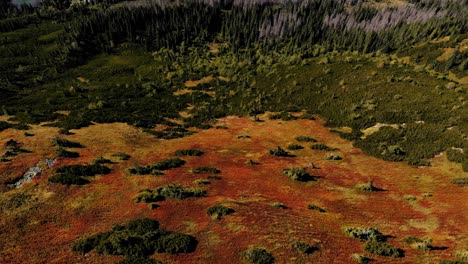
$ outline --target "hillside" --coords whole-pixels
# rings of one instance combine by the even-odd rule
[[[210,263],[466,263],[468,259],[466,185],[468,181],[468,54],[468,6],[465,1],[352,1],[348,0],[260,1],[74,1],[44,0],[41,4],[16,6],[4,0],[0,6],[0,263]]]

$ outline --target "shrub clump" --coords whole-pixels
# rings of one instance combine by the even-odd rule
[[[293,180],[302,182],[306,182],[314,179],[313,178],[313,177],[308,174],[305,168],[289,168],[283,170],[282,173],[287,176]]]
[[[184,160],[177,158],[173,158],[175,159],[168,159],[155,163],[145,166],[138,166],[128,169],[129,174],[142,175],[160,175],[164,174],[160,171],[168,170],[173,168],[177,168],[182,166],[186,163]]]
[[[193,252],[198,244],[197,240],[193,237],[186,234],[159,229],[159,222],[146,218],[131,221],[121,225],[116,225],[110,231],[96,234],[83,239],[78,240],[73,243],[72,250],[80,253],[85,254],[93,250],[100,254],[119,255],[124,255],[133,259],[136,257],[146,257],[156,252],[173,254]]]
[[[311,149],[316,150],[331,151],[336,149],[334,149],[329,147],[324,144],[320,143],[316,144],[315,144],[311,146]]]
[[[370,253],[377,255],[391,257],[397,258],[405,256],[404,255],[404,251],[388,243],[378,241],[374,240],[369,240],[364,246],[364,250]]]
[[[287,149],[290,150],[297,150],[304,149],[304,147],[300,145],[296,144],[291,144],[287,146]]]
[[[467,154],[464,153],[462,149],[457,149],[451,148],[453,149],[448,149],[446,153],[447,155],[447,159],[450,161],[460,163],[467,159]]]
[[[318,250],[318,248],[311,245],[307,243],[299,241],[296,241],[291,244],[291,248],[295,251],[306,254],[310,254]]]
[[[325,157],[327,160],[342,160],[343,158],[337,154],[330,154]]]
[[[235,212],[233,209],[226,207],[222,205],[216,205],[211,207],[207,210],[207,214],[213,218],[214,219],[220,219],[224,216],[231,214]]]
[[[154,190],[148,189],[141,190],[134,198],[135,201],[139,203],[140,202],[150,203],[155,202],[162,201],[166,199],[184,199],[192,197],[202,197],[206,196],[206,191],[198,188],[186,188],[176,184],[170,184],[164,185],[159,187]]]
[[[308,204],[307,209],[311,210],[315,210],[322,213],[326,212],[326,210],[325,209],[315,205],[309,205]]]
[[[244,251],[242,254],[241,259],[248,262],[252,264],[271,264],[275,262],[273,255],[266,250],[261,248],[252,248],[254,249]]]
[[[120,159],[121,160],[129,160],[131,156],[125,153],[116,153],[111,155],[113,156],[111,157],[116,157]]]
[[[364,183],[358,184],[354,187],[356,188],[363,191],[372,192],[379,191],[381,190],[373,185],[373,181],[372,180],[367,183]]]
[[[82,145],[78,142],[71,141],[63,138],[57,137],[55,137],[52,141],[52,145],[59,147],[68,148],[83,148],[83,145]]]
[[[222,172],[218,169],[213,167],[209,167],[203,166],[201,167],[195,168],[190,170],[191,173],[199,174],[204,173],[209,173],[218,174]]]
[[[468,177],[464,177],[460,178],[455,178],[451,180],[451,183],[461,185],[467,185],[468,183]]]
[[[58,183],[68,185],[83,185],[89,183],[89,180],[82,177],[91,177],[100,174],[109,174],[111,171],[111,169],[105,166],[98,164],[93,164],[91,165],[70,165],[61,167],[55,170],[56,174],[50,177],[48,181],[52,183]]]
[[[295,138],[297,141],[302,142],[317,142],[317,140],[311,137],[307,136],[299,136]]]
[[[180,149],[182,150],[178,150],[173,154],[176,156],[200,156],[204,154],[204,152],[196,149]]]
[[[430,238],[426,238],[422,239],[414,237],[406,237],[404,240],[404,242],[412,248],[417,250],[424,251],[430,251],[432,248],[432,239]]]
[[[351,259],[354,261],[362,264],[370,262],[371,260],[370,258],[364,255],[358,254],[359,253],[354,253],[351,255]]]
[[[269,150],[269,154],[275,156],[290,157],[294,156],[290,154],[290,153],[278,146],[278,147],[274,148],[276,149]]]
[[[69,151],[61,147],[59,147],[56,152],[56,157],[69,158],[76,158],[80,157],[80,154],[77,152],[75,152]]]
[[[381,242],[385,241],[385,236],[378,230],[372,227],[364,227],[366,228],[358,227],[344,227],[342,230],[347,236],[352,238],[356,238],[362,241],[368,241],[372,240]]]

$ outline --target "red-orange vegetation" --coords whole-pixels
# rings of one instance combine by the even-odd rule
[[[461,202],[468,198],[466,189],[450,183],[450,179],[462,172],[456,169],[448,169],[444,157],[435,158],[431,168],[414,168],[402,163],[386,162],[366,155],[347,141],[330,132],[320,120],[309,120],[253,122],[246,118],[228,117],[218,121],[229,128],[204,130],[181,139],[161,140],[125,124],[100,124],[77,130],[65,138],[82,143],[86,148],[74,150],[80,153],[80,159],[59,159],[55,167],[71,164],[89,164],[99,155],[114,160],[111,174],[94,177],[89,184],[82,186],[66,186],[48,183],[47,178],[53,174],[53,169],[47,170],[38,177],[18,190],[11,190],[2,194],[3,201],[18,191],[30,194],[35,198],[16,209],[1,213],[0,226],[0,263],[113,263],[123,257],[102,255],[92,252],[83,256],[71,251],[71,244],[78,238],[109,230],[112,226],[135,218],[146,217],[158,220],[164,229],[187,233],[196,237],[199,243],[195,253],[177,255],[157,254],[153,257],[167,263],[238,263],[242,252],[253,246],[263,247],[273,254],[278,263],[350,263],[350,253],[364,253],[362,243],[343,234],[340,227],[348,225],[377,227],[383,234],[390,235],[389,242],[405,250],[406,256],[400,259],[371,256],[379,263],[426,263],[434,260],[451,258],[456,250],[463,248],[468,231],[466,227],[468,204]],[[21,131],[7,130],[0,133],[0,144],[13,137],[33,153],[20,154],[9,163],[0,163],[1,183],[17,177],[40,159],[53,156],[55,148],[51,146],[51,140],[59,131],[55,128],[36,126],[31,130],[36,136],[26,138]],[[132,199],[141,189],[153,188],[173,182],[186,187],[197,187],[207,190],[207,197],[159,202],[160,207],[152,210],[145,203],[135,203]],[[131,175],[125,171],[135,165],[145,165],[169,158],[177,149],[201,149],[205,154],[198,157],[182,157],[187,163],[181,167],[165,171],[163,176]],[[325,160],[325,152],[310,149],[307,142],[302,150],[290,151],[297,157],[276,157],[268,154],[268,150],[296,142],[294,138],[303,135],[312,137],[336,150],[344,159],[340,161]],[[401,241],[407,236],[432,237],[435,245],[448,249],[423,252],[411,249]],[[311,162],[321,169],[307,168],[308,173],[318,178],[306,183],[293,181],[280,172],[284,169],[294,167],[308,167]],[[220,170],[221,180],[210,180],[210,185],[196,185],[193,181],[206,178],[211,174],[193,174],[188,170],[201,166],[215,167]],[[234,213],[216,220],[207,215],[206,210],[217,203],[234,209]],[[295,241],[303,241],[319,248],[317,252],[305,255],[292,250],[290,244]],[[384,191],[367,192],[356,189],[355,184],[370,182]],[[129,154],[130,160],[122,161],[110,155],[121,152]],[[310,203],[326,209],[325,213],[306,209]],[[280,202],[288,208],[283,209],[272,206],[272,202]],[[410,193],[417,199],[411,201],[403,198]],[[250,158],[260,164],[254,165],[245,164]],[[246,134],[251,138],[237,138]]]

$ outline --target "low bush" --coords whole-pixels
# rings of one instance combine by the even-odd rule
[[[275,259],[274,259],[273,255],[266,250],[261,248],[252,248],[254,249],[244,251],[242,254],[241,259],[248,262],[252,264],[270,264],[274,263]]]
[[[378,191],[382,190],[374,186],[373,182],[372,180],[367,183],[364,183],[358,184],[354,187],[356,188],[363,191],[372,192]]]
[[[129,174],[144,175],[160,175],[164,174],[160,171],[168,170],[173,168],[177,168],[182,166],[186,163],[184,160],[177,158],[173,159],[168,159],[155,163],[145,166],[138,166],[128,169]]]
[[[81,185],[88,184],[90,181],[82,177],[89,177],[94,176],[100,174],[107,174],[111,172],[111,169],[105,166],[97,164],[93,164],[91,165],[70,165],[61,167],[55,170],[56,174],[50,177],[48,181],[52,183],[58,183],[66,185]]]
[[[113,162],[111,160],[107,159],[102,156],[100,156],[94,160],[93,163],[96,164],[113,164]]]
[[[334,149],[329,147],[324,144],[320,143],[316,144],[315,144],[311,146],[311,149],[316,150],[320,150],[329,151],[336,150]]]
[[[290,150],[297,150],[304,149],[304,147],[300,145],[296,144],[291,144],[287,146],[287,149]]]
[[[270,150],[269,149],[269,154],[275,156],[290,157],[294,156],[292,155],[291,154],[280,147],[279,146],[274,149]]]
[[[340,160],[344,159],[339,155],[337,154],[330,154],[325,157],[327,160]]]
[[[322,213],[326,212],[326,210],[325,209],[315,205],[309,205],[308,204],[307,209],[311,210],[315,210]]]
[[[287,206],[280,202],[272,202],[271,205],[272,206],[279,209],[287,209]]]
[[[377,255],[391,257],[397,258],[405,256],[404,255],[404,251],[388,243],[382,242],[375,240],[368,240],[364,246],[364,250],[370,253]]]
[[[450,161],[454,162],[461,163],[466,159],[467,159],[467,154],[465,153],[460,149],[455,149],[451,148],[453,149],[448,149],[446,153],[447,155],[447,159]]]
[[[178,150],[173,154],[176,156],[200,156],[204,154],[204,152],[196,149],[180,149],[182,150]]]
[[[384,235],[378,230],[372,227],[343,227],[342,229],[345,234],[349,237],[354,238],[356,238],[362,241],[372,241],[370,240],[382,242],[386,240]]]
[[[164,185],[159,187],[154,190],[148,189],[141,190],[133,199],[138,203],[142,202],[147,203],[162,201],[166,199],[184,199],[192,197],[202,197],[206,196],[206,191],[198,188],[185,188],[179,185],[175,184]]]
[[[299,136],[295,138],[297,141],[302,142],[317,142],[317,140],[311,137],[307,136]]]
[[[199,174],[204,173],[209,173],[218,174],[222,172],[218,169],[213,167],[209,167],[203,166],[202,167],[198,167],[190,170],[191,173]]]
[[[305,182],[313,180],[313,177],[309,174],[307,172],[305,168],[289,168],[283,170],[282,173],[287,176],[291,179],[296,181]]]
[[[261,163],[255,161],[251,159],[248,159],[246,162],[247,165],[257,165]]]
[[[167,231],[159,228],[159,223],[153,219],[144,218],[130,221],[124,224],[114,226],[111,231],[100,233],[74,242],[72,248],[73,251],[85,254],[93,250],[100,254],[119,255],[124,255],[133,260],[138,259],[142,259],[143,263],[147,261],[146,257],[154,253],[166,253],[170,254],[187,253],[194,251],[198,243],[194,237],[182,233]]]
[[[162,262],[148,257],[140,256],[127,256],[121,261],[117,262],[117,264],[162,264]]]
[[[363,264],[366,263],[368,263],[372,260],[368,257],[357,253],[354,253],[351,255],[351,259],[356,262]]]
[[[424,251],[430,251],[432,248],[432,239],[430,238],[426,238],[422,239],[410,236],[411,237],[406,237],[403,241],[412,248],[417,250]]]
[[[273,114],[271,114],[267,117],[271,120],[276,120],[280,119],[284,121],[288,121],[293,120],[299,119],[298,118],[285,111],[282,112]]]
[[[113,156],[111,157],[117,157],[121,160],[129,160],[131,156],[125,153],[116,153],[111,155]]]
[[[306,254],[310,254],[318,250],[318,248],[301,241],[296,241],[291,244],[291,248],[295,251]]]
[[[59,147],[56,152],[55,156],[57,157],[68,158],[76,158],[80,157],[80,154],[77,152],[75,152],[69,151],[61,147]]]
[[[196,179],[193,183],[195,184],[202,185],[208,185],[212,183],[208,180],[204,179],[199,179],[197,181]]]
[[[220,180],[223,178],[217,175],[211,175],[206,178],[209,180]]]
[[[66,148],[83,148],[83,145],[82,145],[78,142],[71,141],[63,138],[55,137],[52,141],[52,145],[59,147]]]
[[[211,207],[207,210],[207,214],[213,218],[214,219],[220,219],[224,216],[231,214],[235,212],[233,209],[226,207],[222,205],[216,205]]]

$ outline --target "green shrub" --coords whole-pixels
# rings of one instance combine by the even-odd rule
[[[241,259],[248,262],[252,264],[270,264],[274,263],[275,259],[274,259],[273,255],[264,249],[260,248],[252,248],[254,249],[244,251],[242,254]]]
[[[111,160],[107,159],[102,156],[100,156],[94,160],[93,163],[96,164],[113,164],[113,162]]]
[[[55,183],[57,183],[65,185],[84,185],[90,183],[90,181],[80,176],[69,174],[56,174],[50,177],[49,176],[48,182]]]
[[[414,237],[409,236],[411,237],[406,237],[403,241],[412,248],[417,250],[424,251],[430,251],[432,248],[432,240],[433,239],[429,238],[422,239]]]
[[[160,195],[152,190],[148,189],[143,189],[145,190],[140,190],[134,198],[133,196],[133,200],[138,203],[142,203],[140,202],[146,203],[150,203],[162,201],[166,198],[165,197]]]
[[[202,185],[208,185],[212,183],[208,180],[204,179],[199,179],[197,181],[196,179],[193,183],[195,184]]]
[[[384,235],[378,230],[372,227],[343,227],[342,229],[345,234],[349,237],[354,238],[356,238],[362,241],[372,241],[370,240],[382,242],[386,240]]]
[[[307,136],[299,136],[295,138],[297,141],[302,142],[317,142],[317,140],[311,137]]]
[[[233,209],[226,207],[222,205],[216,205],[211,207],[207,210],[207,214],[213,218],[214,219],[220,219],[224,216],[231,214],[235,212]]]
[[[467,185],[468,183],[468,177],[464,177],[460,178],[455,178],[451,180],[451,183],[461,185]]]
[[[220,180],[223,178],[217,175],[211,175],[207,177],[207,179],[212,180]]]
[[[275,156],[290,157],[294,156],[292,155],[280,147],[279,146],[274,149],[270,150],[269,149],[269,154]]]
[[[289,113],[285,111],[282,111],[284,112],[273,114],[271,114],[267,117],[271,120],[276,120],[280,119],[284,121],[296,120],[298,118],[296,117],[295,117]]]
[[[255,161],[251,159],[248,159],[246,162],[247,165],[257,165],[261,163]]]
[[[113,156],[111,157],[117,157],[121,159],[119,160],[126,160],[130,159],[131,156],[127,154],[123,153],[116,153],[111,155]]]
[[[197,240],[192,236],[176,232],[159,229],[159,223],[153,219],[144,218],[142,219],[133,220],[123,224],[114,226],[111,231],[101,233],[82,239],[75,241],[72,246],[72,250],[83,254],[87,253],[94,249],[98,254],[123,255],[129,257],[127,261],[138,259],[142,259],[146,263],[146,257],[156,252],[173,254],[193,252],[198,244]]]
[[[388,243],[382,242],[375,240],[368,240],[364,246],[364,250],[368,252],[376,255],[392,257],[396,258],[403,257],[404,255],[404,251]]]
[[[204,173],[209,173],[218,174],[222,172],[216,168],[212,167],[201,166],[203,167],[198,167],[190,170],[191,173],[199,174]]]
[[[169,199],[183,199],[193,197],[201,197],[206,196],[206,191],[201,189],[195,188],[185,188],[179,185],[174,184],[170,184],[168,185],[161,186],[157,188],[156,188],[155,192],[159,195]]]
[[[311,146],[311,149],[316,150],[320,150],[329,151],[336,150],[334,149],[329,147],[324,144],[318,143],[319,144],[315,144]]]
[[[58,183],[66,185],[81,185],[88,184],[90,181],[82,177],[86,176],[91,177],[100,174],[107,174],[111,172],[110,168],[97,164],[93,164],[91,165],[69,165],[61,167],[55,170],[56,174],[50,177],[48,181],[52,183]]]
[[[307,205],[307,209],[311,210],[315,210],[322,213],[326,212],[326,210],[325,209],[315,205]]]
[[[340,160],[344,159],[339,155],[337,154],[330,154],[325,157],[327,160]]]
[[[306,254],[310,254],[318,250],[318,248],[310,245],[304,242],[298,241],[296,241],[291,244],[291,248],[295,251]]]
[[[354,253],[351,255],[351,259],[354,261],[362,264],[370,262],[372,260],[368,257],[357,253]]]
[[[296,181],[305,182],[313,180],[313,177],[309,174],[307,172],[305,168],[289,168],[283,170],[282,173],[287,176],[291,179]]]
[[[63,138],[55,137],[52,141],[52,145],[65,148],[83,148],[83,145],[82,145],[78,142],[71,141]]]
[[[183,150],[178,150],[173,154],[176,156],[200,156],[204,154],[204,152],[196,149],[181,149]]]
[[[55,156],[57,157],[68,158],[76,158],[80,157],[80,154],[77,152],[75,152],[69,151],[61,147],[59,147],[56,152]]]
[[[464,172],[468,172],[468,160],[465,160],[462,164],[462,168]]]
[[[372,180],[367,183],[364,183],[358,184],[354,187],[360,190],[364,191],[373,192],[382,190],[378,188],[373,185],[373,181]]]
[[[177,168],[182,166],[186,163],[184,160],[177,158],[173,159],[168,159],[155,163],[145,166],[138,166],[131,168],[127,169],[130,174],[141,175],[145,175],[149,174],[154,175],[160,175],[164,174],[160,171],[168,170],[173,168]]]
[[[271,205],[272,206],[279,209],[287,209],[287,205],[286,207],[283,203],[279,202],[272,202]]]
[[[297,150],[304,149],[304,147],[300,145],[296,144],[291,144],[287,146],[287,149],[290,150]]]
[[[462,163],[467,157],[467,153],[466,155],[461,149],[455,149],[451,148],[453,149],[448,149],[446,153],[447,155],[447,159],[452,162]]]

